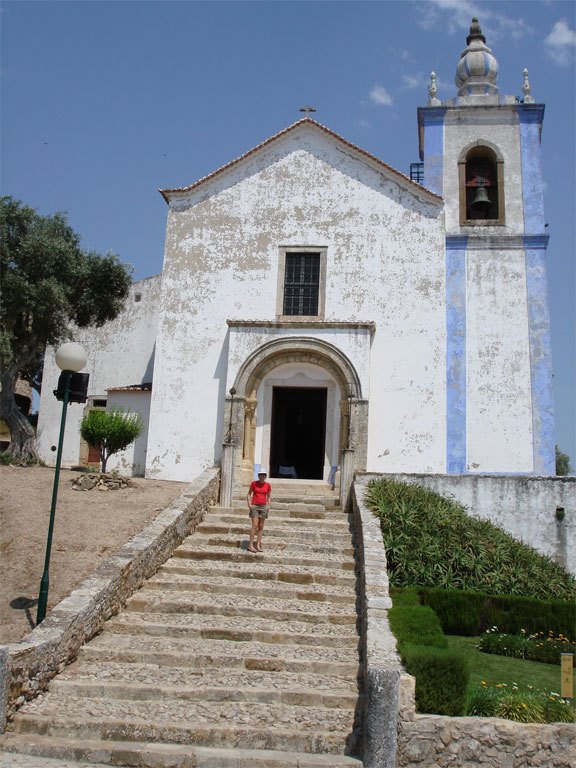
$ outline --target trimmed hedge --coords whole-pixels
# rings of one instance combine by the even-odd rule
[[[468,671],[464,657],[460,653],[447,650],[447,641],[437,616],[431,608],[418,604],[419,597],[417,591],[408,589],[403,591],[392,590],[393,605],[388,614],[390,625],[397,641],[398,651],[407,670],[416,680],[416,707],[419,712],[441,714],[455,716],[464,714],[468,675]]]
[[[454,716],[464,715],[466,704],[466,694],[469,674],[465,658],[459,654],[438,648],[426,646],[406,644],[399,647],[402,660],[407,669],[416,679],[416,688],[415,693],[416,707],[418,712]]]
[[[508,634],[519,634],[523,629],[527,634],[548,633],[574,638],[576,634],[576,618],[573,603],[556,600],[541,600],[516,596],[497,596],[479,593],[429,588],[417,588],[421,603],[433,609],[440,621],[443,631],[447,634],[470,636],[476,636],[496,626],[500,632]]]

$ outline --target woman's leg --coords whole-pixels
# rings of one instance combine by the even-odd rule
[[[254,547],[254,541],[257,536],[258,524],[259,521],[257,513],[251,512],[251,527],[250,538],[248,546],[248,551],[253,552],[258,551]]]
[[[264,526],[265,522],[265,518],[259,518],[257,522],[257,537],[256,548],[258,551],[262,551],[262,539]]]

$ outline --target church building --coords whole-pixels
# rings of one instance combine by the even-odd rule
[[[555,472],[552,387],[540,141],[545,106],[533,99],[525,70],[522,99],[498,93],[498,65],[475,18],[456,70],[456,97],[440,102],[432,72],[427,105],[418,109],[419,160],[409,177],[307,116],[210,174],[185,187],[161,190],[168,209],[163,273],[134,284],[123,314],[101,329],[79,332],[74,338],[88,350],[89,396],[86,406],[70,405],[62,460],[69,465],[87,463],[90,449],[81,442],[78,426],[85,409],[119,406],[142,413],[146,428],[136,443],[109,462],[123,473],[187,482],[208,466],[221,465],[224,500],[246,485],[262,466],[272,478],[318,480],[345,491],[354,472],[551,476]],[[59,372],[47,354],[39,422],[39,446],[42,458],[53,464],[61,407],[52,394]]]

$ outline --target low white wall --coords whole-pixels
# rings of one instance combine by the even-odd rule
[[[552,558],[570,572],[576,575],[576,477],[542,477],[465,475],[375,474],[365,476],[369,478],[383,477],[420,485],[449,498],[453,498],[465,506],[470,514],[490,521],[521,541],[533,547],[539,552]]]

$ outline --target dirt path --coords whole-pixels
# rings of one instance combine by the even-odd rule
[[[181,494],[187,483],[132,478],[133,487],[111,491],[76,491],[72,489],[72,479],[79,476],[77,472],[61,470],[50,566],[50,584],[48,610],[67,595],[107,557],[118,549],[155,517],[158,512]],[[32,628],[36,615],[36,606],[46,547],[54,473],[53,468],[0,466],[0,644],[20,640]],[[26,607],[31,600],[34,604]]]

